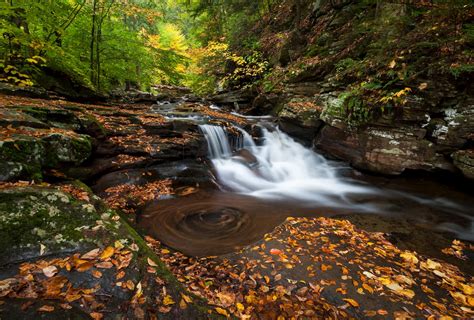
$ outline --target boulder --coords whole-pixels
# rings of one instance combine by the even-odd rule
[[[78,165],[82,163],[90,157],[92,150],[92,144],[89,136],[70,133],[50,133],[48,130],[25,128],[20,132],[6,135],[0,133],[0,181],[10,181],[14,179],[28,179],[41,180],[43,169],[58,169],[65,165]]]
[[[46,99],[50,97],[49,96],[46,90],[42,88],[36,87],[20,87],[5,83],[0,83],[0,93],[3,94],[17,96],[29,97],[34,98],[42,98]]]
[[[452,155],[453,160],[456,167],[461,170],[461,171],[465,177],[470,179],[474,179],[474,149],[471,149],[467,150],[461,150],[454,153]]]
[[[28,114],[17,110],[4,108],[0,108],[0,126],[7,127],[11,126],[12,127],[16,127],[25,126],[33,128],[49,128],[49,125]]]
[[[308,98],[294,98],[284,104],[282,109],[279,114],[279,125],[282,130],[292,136],[308,144],[311,143],[319,129],[323,125],[323,121],[320,118],[322,108],[316,103],[314,99]]]
[[[403,126],[396,128],[370,126],[362,130],[356,130],[342,129],[328,125],[323,128],[315,140],[315,146],[322,151],[335,157],[349,162],[357,168],[374,172],[391,175],[396,175],[401,173],[407,169],[432,171],[435,170],[446,170],[453,171],[453,166],[446,158],[441,155],[436,153],[433,142],[423,139],[426,131],[415,127]]]
[[[234,103],[241,104],[250,104],[255,96],[254,92],[249,89],[243,89],[239,90],[231,91],[222,93],[209,97],[209,100],[214,103],[221,104],[227,104],[234,105]]]

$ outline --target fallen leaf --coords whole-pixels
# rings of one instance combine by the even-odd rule
[[[49,266],[42,269],[43,274],[47,277],[50,278],[57,274],[58,272],[58,271],[57,267],[53,266]]]
[[[109,246],[101,253],[100,258],[102,260],[106,260],[108,259],[114,254],[115,250],[113,247]]]
[[[400,254],[400,257],[404,259],[405,261],[413,264],[417,264],[419,261],[417,257],[412,253],[408,251],[405,252]]]
[[[228,316],[229,316],[228,312],[224,309],[219,307],[216,307],[215,309],[217,313],[223,315],[227,317]]]
[[[79,272],[84,272],[90,269],[94,266],[91,262],[86,262],[81,264],[77,266],[76,265],[76,270]]]
[[[42,244],[40,244],[40,256],[41,256],[45,253],[46,249],[46,248],[47,247]]]
[[[113,267],[113,264],[111,262],[107,261],[108,262],[102,262],[95,265],[96,268],[107,269],[109,269]]]
[[[95,320],[101,320],[103,318],[103,314],[101,313],[95,312],[91,312],[93,313],[90,313],[91,318]]]
[[[37,310],[37,311],[42,312],[51,312],[55,310],[54,306],[46,305],[44,305]]]
[[[100,249],[98,248],[96,249],[94,249],[88,252],[82,256],[81,255],[81,259],[88,260],[96,259],[98,256],[100,252]]]
[[[121,270],[116,276],[116,280],[120,280],[121,279],[126,275],[125,271]]]
[[[93,276],[98,279],[102,277],[102,273],[101,272],[97,270],[93,270],[92,273]]]
[[[192,301],[192,298],[182,293],[181,294],[182,298],[186,301],[184,302],[191,303],[192,303],[193,299]]]
[[[153,267],[158,267],[158,264],[154,261],[148,257],[147,260],[148,264]]]
[[[356,301],[352,299],[347,298],[342,300],[345,301],[349,303],[352,307],[359,307],[359,303]]]
[[[363,283],[362,286],[365,290],[372,294],[374,291],[374,289],[372,287],[365,283]]]
[[[124,246],[120,240],[118,240],[114,242],[114,247],[118,250],[123,249],[124,247]]]
[[[274,255],[278,255],[282,254],[282,251],[278,249],[273,248],[271,249],[270,250],[270,254]]]
[[[162,305],[168,306],[174,304],[175,304],[175,302],[171,296],[170,295],[166,295],[163,299],[162,303],[164,304]]]

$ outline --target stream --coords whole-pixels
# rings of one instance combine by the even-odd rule
[[[352,169],[344,163],[328,160],[316,152],[303,146],[281,131],[267,118],[252,118],[261,135],[255,138],[241,128],[232,128],[240,135],[230,134],[225,127],[205,123],[192,114],[186,118],[199,122],[199,128],[207,141],[210,170],[214,173],[218,189],[200,189],[196,192],[185,196],[161,200],[148,206],[140,216],[140,225],[165,244],[186,254],[196,256],[220,255],[236,251],[261,239],[289,217],[300,217],[341,216],[362,219],[362,224],[380,224],[383,219],[402,221],[412,227],[444,233],[448,232],[457,238],[474,242],[474,228],[472,210],[474,203],[467,193],[449,188],[433,181],[369,176]],[[176,120],[183,120],[187,116],[176,115]]]

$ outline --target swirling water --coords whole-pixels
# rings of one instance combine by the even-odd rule
[[[223,127],[201,124],[200,128],[207,141],[209,156],[220,190],[206,190],[182,198],[165,200],[147,208],[144,213],[144,225],[161,240],[170,246],[190,255],[210,255],[221,254],[237,250],[260,239],[289,216],[325,216],[345,214],[375,214],[417,219],[417,222],[433,224],[436,228],[449,231],[464,239],[474,240],[473,219],[469,207],[443,197],[431,197],[379,186],[349,177],[348,168],[340,163],[329,161],[322,156],[296,142],[276,127],[261,127],[261,137],[258,144],[244,129],[233,128],[240,132],[240,136],[230,135]]]

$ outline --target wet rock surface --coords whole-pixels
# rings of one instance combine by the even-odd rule
[[[25,319],[49,318],[54,319],[72,318],[77,319],[112,319],[119,315],[129,318],[142,318],[144,314],[154,313],[165,319],[188,319],[192,317],[207,317],[205,301],[191,297],[147,246],[142,238],[114,211],[106,207],[98,197],[71,185],[53,186],[12,186],[5,188],[5,184],[0,191],[0,234],[1,238],[0,249],[0,315],[5,318],[18,317]],[[175,301],[183,300],[182,295],[188,298],[179,307],[175,307]]]
[[[278,114],[280,127],[289,134],[308,143],[309,138],[316,148],[330,156],[350,163],[357,168],[377,173],[397,175],[407,170],[437,171],[458,172],[457,167],[463,172],[469,171],[469,167],[455,155],[457,151],[461,155],[466,153],[473,141],[474,134],[473,107],[472,98],[466,97],[443,104],[439,99],[434,101],[420,97],[411,98],[397,113],[385,114],[363,125],[355,126],[347,123],[342,99],[338,97],[341,92],[317,93],[307,89],[308,83],[301,83],[301,91],[297,85],[288,92],[282,93],[279,99],[273,98],[277,102],[273,111]],[[471,178],[468,172],[464,177]],[[311,86],[318,86],[313,82]],[[261,96],[258,100],[265,100]]]

